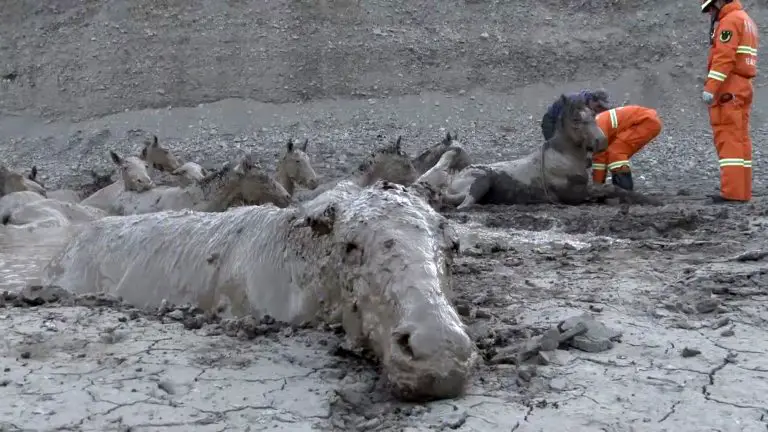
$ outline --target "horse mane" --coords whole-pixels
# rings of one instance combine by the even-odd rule
[[[213,182],[222,179],[226,175],[232,170],[231,164],[232,163],[228,162],[220,169],[206,176],[200,181],[200,186],[204,186],[208,185]]]

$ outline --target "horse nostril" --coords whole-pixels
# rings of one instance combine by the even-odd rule
[[[410,334],[406,333],[402,334],[395,334],[395,341],[396,345],[405,355],[411,359],[415,359],[415,355],[412,348],[410,344]]]

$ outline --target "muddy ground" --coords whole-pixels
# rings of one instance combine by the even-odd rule
[[[122,306],[90,299],[16,308],[10,299],[0,313],[4,329],[2,368],[3,402],[0,415],[6,430],[201,430],[298,430],[623,431],[761,431],[768,427],[764,397],[768,380],[765,337],[768,263],[761,252],[768,226],[768,203],[761,199],[746,207],[711,207],[694,202],[660,208],[609,206],[579,207],[502,207],[447,214],[462,239],[461,254],[454,267],[458,296],[455,302],[484,358],[463,398],[420,404],[394,402],[377,378],[375,365],[343,348],[342,335],[332,329],[293,329],[270,323],[212,321],[183,309],[147,314]],[[593,354],[564,345],[516,364],[516,346],[540,335],[563,320],[586,312],[622,335],[609,350]]]
[[[707,206],[701,197],[718,189],[717,167],[705,110],[699,101],[706,56],[708,23],[695,1],[536,1],[454,0],[272,1],[102,0],[42,2],[6,0],[0,24],[0,161],[22,171],[36,164],[48,187],[79,187],[91,180],[89,172],[109,173],[108,149],[136,154],[145,135],[155,134],[184,159],[214,165],[251,151],[271,170],[288,137],[310,139],[310,157],[326,180],[347,175],[373,147],[400,136],[411,155],[454,131],[478,162],[518,158],[540,145],[539,117],[558,93],[588,86],[606,86],[616,103],[637,103],[657,108],[665,125],[661,135],[633,159],[637,188],[669,197],[670,206],[504,207],[446,213],[462,236],[462,251],[454,266],[458,297],[455,301],[484,357],[464,398],[416,405],[394,402],[376,379],[376,365],[345,350],[335,329],[289,329],[273,323],[223,323],[185,311],[146,314],[118,304],[85,299],[33,306],[9,298],[0,310],[0,430],[168,431],[323,430],[596,431],[764,431],[768,426],[765,299],[767,262],[758,251],[765,248],[767,214],[765,152],[768,90],[764,73],[756,79],[752,124],[756,200],[747,206]],[[613,347],[597,354],[570,348],[544,352],[516,365],[517,347],[567,318],[586,313],[623,334]],[[759,25],[768,21],[768,7],[756,0],[744,2]],[[20,279],[13,266],[0,263],[0,287]],[[0,259],[13,261],[0,233]]]

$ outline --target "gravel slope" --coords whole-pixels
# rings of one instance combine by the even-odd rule
[[[0,136],[7,147],[2,159],[20,169],[36,163],[52,185],[71,185],[87,180],[77,175],[90,167],[109,168],[106,149],[137,152],[142,134],[156,133],[190,160],[220,162],[244,150],[256,150],[270,166],[288,136],[310,137],[315,147],[315,160],[324,176],[339,177],[380,139],[395,139],[401,133],[413,153],[441,137],[443,128],[457,131],[479,161],[518,157],[540,143],[538,122],[545,107],[559,92],[587,86],[606,86],[617,102],[645,104],[659,109],[666,125],[660,137],[635,159],[642,188],[700,187],[708,192],[717,186],[717,173],[706,112],[698,101],[706,57],[708,21],[690,1],[520,1],[511,5],[493,1],[224,1],[64,1],[45,6],[10,0],[0,18],[0,72],[5,78],[0,99]],[[758,77],[753,129],[756,188],[765,187],[761,161],[766,133],[765,78]],[[768,8],[753,1],[745,2],[758,24],[768,18]]]

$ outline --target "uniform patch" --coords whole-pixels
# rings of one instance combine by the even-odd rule
[[[724,30],[720,33],[719,38],[719,40],[724,43],[725,43],[729,42],[732,38],[732,31],[728,30]]]

